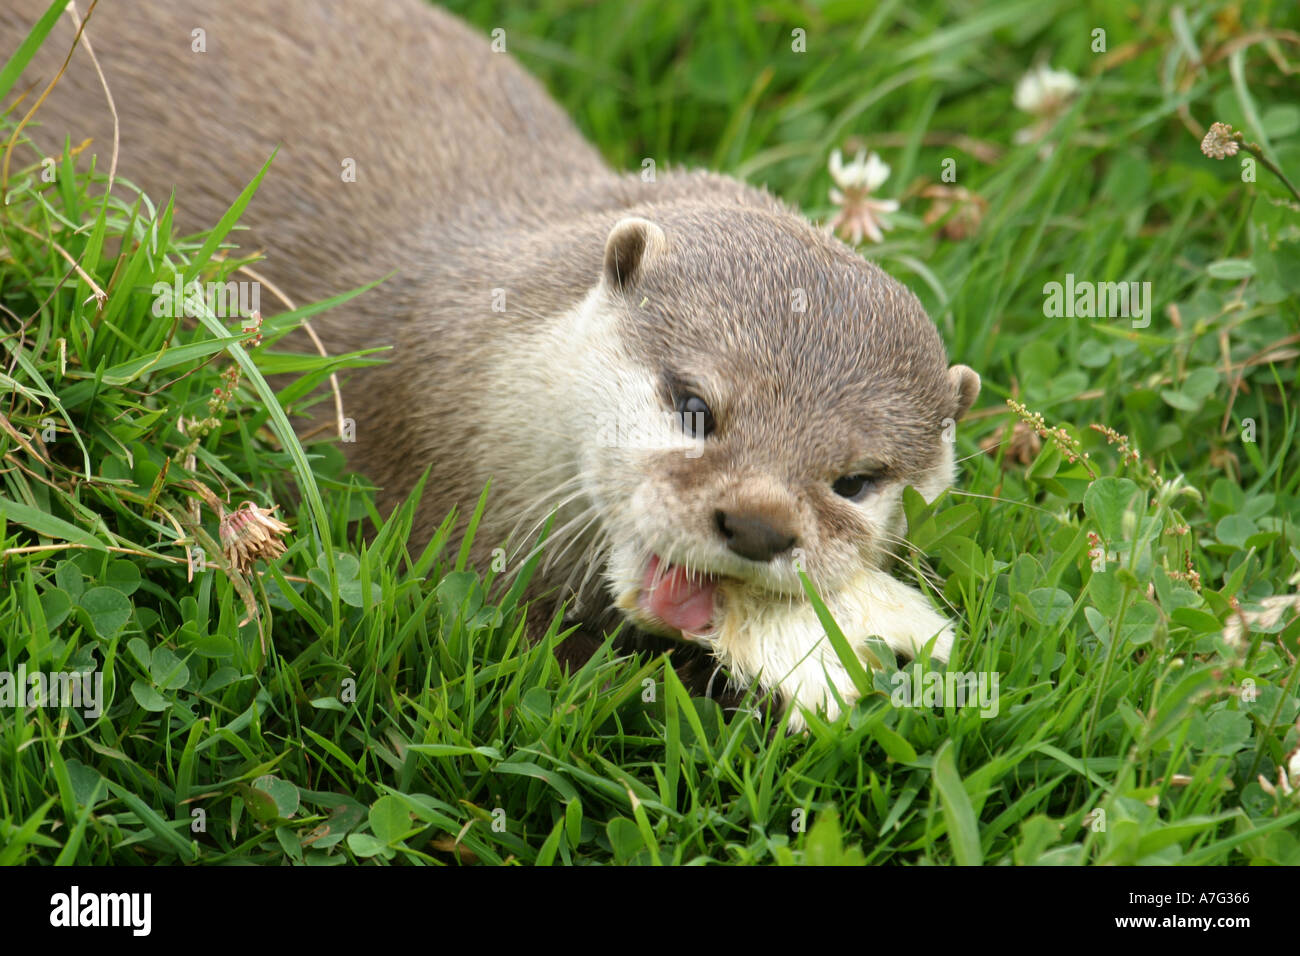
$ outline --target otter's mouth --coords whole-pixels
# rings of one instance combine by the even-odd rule
[[[656,555],[652,555],[643,574],[642,585],[637,600],[638,608],[646,615],[668,628],[679,632],[686,638],[706,636],[713,630],[717,608],[718,587],[723,577],[719,575],[698,571],[689,571],[681,565],[666,564]]]

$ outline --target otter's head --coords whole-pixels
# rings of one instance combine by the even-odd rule
[[[979,394],[979,376],[963,365],[949,368],[938,333],[913,294],[873,264],[792,214],[742,205],[686,204],[655,208],[644,218],[623,218],[609,232],[600,283],[578,312],[591,348],[574,355],[600,424],[583,444],[580,465],[587,493],[600,512],[608,558],[604,573],[616,603],[635,624],[652,632],[689,638],[707,636],[729,594],[784,602],[803,593],[796,571],[803,570],[826,593],[867,567],[882,568],[897,551],[906,526],[900,499],[907,484],[931,500],[954,479],[952,427]]]

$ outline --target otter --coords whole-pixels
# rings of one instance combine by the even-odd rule
[[[560,650],[579,660],[621,621],[639,636],[691,646],[782,701],[835,712],[857,694],[805,596],[800,571],[823,596],[862,658],[873,634],[898,652],[947,660],[955,632],[920,593],[887,573],[906,526],[900,497],[909,484],[931,501],[955,479],[951,430],[980,392],[977,373],[949,362],[936,329],[911,291],[765,190],[707,171],[666,171],[651,180],[611,170],[534,78],[464,23],[417,0],[284,0],[268,5],[252,0],[135,0],[99,6],[85,28],[114,98],[120,123],[120,174],[157,199],[175,191],[180,230],[210,228],[277,148],[267,175],[243,216],[242,249],[267,251],[259,271],[297,303],[319,300],[389,275],[380,285],[312,322],[334,354],[388,346],[387,364],[350,374],[342,394],[357,440],[345,445],[351,464],[377,484],[381,508],[400,503],[429,469],[415,524],[426,538],[454,507],[469,512],[490,479],[492,492],[470,555],[483,568],[503,545],[517,568],[548,517],[552,530],[530,589],[529,633],[543,635],[561,606],[580,627]],[[105,156],[113,140],[113,120],[89,55],[80,48],[27,134],[48,157],[90,135]],[[66,16],[23,77],[42,88],[58,70],[75,32]],[[12,0],[0,14],[0,41],[13,51],[48,3]]]

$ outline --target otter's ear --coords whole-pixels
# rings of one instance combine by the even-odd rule
[[[956,401],[955,419],[961,419],[972,405],[978,396],[981,386],[980,376],[968,366],[958,364],[952,366],[949,371],[949,379],[953,389]]]
[[[607,239],[604,256],[604,279],[611,289],[625,290],[635,284],[639,276],[666,247],[667,241],[663,230],[653,222],[639,217],[628,217],[620,220],[614,225]]]

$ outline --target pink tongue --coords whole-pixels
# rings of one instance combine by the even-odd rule
[[[684,632],[701,633],[707,630],[714,613],[714,597],[717,585],[717,579],[710,575],[689,575],[684,567],[669,565],[663,572],[656,587],[654,582],[660,566],[659,558],[653,555],[644,574],[641,601],[643,607],[671,627]]]

